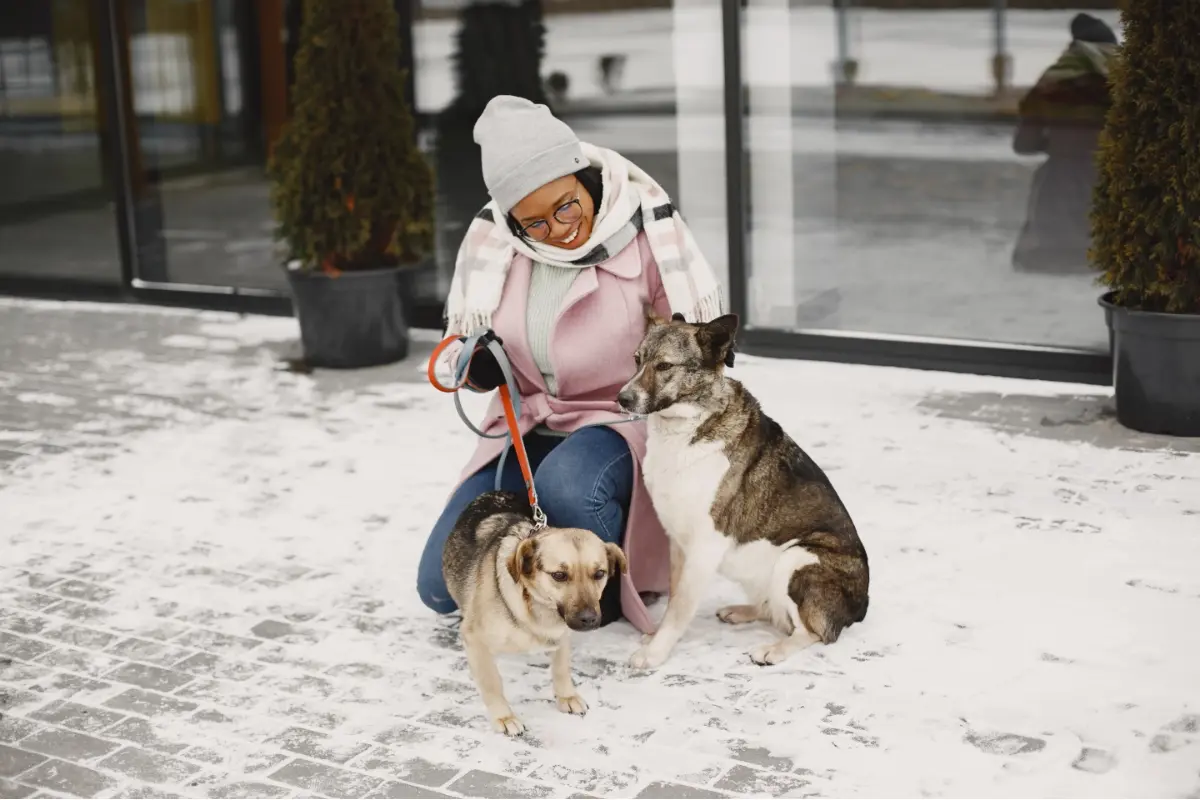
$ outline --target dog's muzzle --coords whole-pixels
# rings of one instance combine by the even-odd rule
[[[575,631],[588,631],[596,628],[600,625],[601,616],[598,611],[590,609],[585,609],[578,612],[565,620],[569,628]]]

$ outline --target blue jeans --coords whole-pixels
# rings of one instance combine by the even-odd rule
[[[633,486],[633,465],[631,452],[622,436],[606,426],[581,429],[565,437],[531,433],[524,438],[540,503],[551,526],[581,528],[593,531],[606,542],[621,543]],[[442,572],[442,553],[444,545],[458,518],[467,505],[478,496],[495,488],[498,458],[466,479],[451,497],[428,538],[418,567],[417,590],[424,604],[439,614],[450,614],[458,608],[448,592]],[[505,461],[501,489],[523,493],[524,484],[517,458],[511,451]],[[605,590],[606,608],[619,603],[619,580],[610,580]]]

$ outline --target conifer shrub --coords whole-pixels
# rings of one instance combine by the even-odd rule
[[[405,96],[405,75],[400,66],[400,42],[397,16],[391,0],[305,0],[291,97],[292,115],[271,152],[267,172],[273,183],[271,199],[277,222],[277,236],[287,244],[289,256],[306,269],[318,268],[333,273],[415,263],[431,249],[433,233],[433,176],[429,165],[416,145],[412,117]]]
[[[1200,45],[1200,3],[1195,0],[1129,0],[1122,12],[1125,39],[1111,72],[1113,100],[1106,117],[1097,156],[1098,176],[1093,195],[1091,260],[1102,273],[1100,281],[1114,292],[1113,301],[1118,306],[1146,311],[1200,314]]]

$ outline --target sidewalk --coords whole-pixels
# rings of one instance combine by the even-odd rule
[[[530,733],[510,742],[489,730],[451,625],[422,608],[412,586],[424,536],[474,442],[447,400],[420,382],[427,340],[404,365],[344,374],[286,372],[279,359],[295,348],[295,321],[170,310],[0,300],[0,797],[277,797],[1162,796],[1194,796],[1200,789],[1200,491],[1200,444],[1135,435],[1115,425],[1107,392],[1087,387],[745,357],[733,372],[827,470],[854,516],[871,556],[871,613],[833,646],[812,649],[775,668],[756,668],[744,653],[772,635],[764,627],[722,627],[712,612],[738,592],[719,584],[671,660],[657,673],[634,672],[624,665],[638,638],[624,622],[576,639],[574,670],[591,712],[582,720],[556,711],[545,657],[510,657],[501,663],[509,697]]]

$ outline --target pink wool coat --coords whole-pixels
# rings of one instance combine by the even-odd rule
[[[492,328],[502,340],[520,390],[522,411],[519,424],[523,435],[541,423],[559,432],[571,432],[585,425],[628,419],[616,403],[616,394],[635,372],[633,355],[644,333],[644,307],[649,303],[665,318],[672,313],[645,235],[641,233],[628,247],[600,265],[583,268],[567,294],[551,333],[549,354],[558,384],[558,396],[550,396],[531,352],[525,329],[532,261],[519,253],[512,261]],[[645,422],[625,422],[611,428],[626,440],[634,457],[634,484],[623,544],[630,572],[621,579],[622,614],[642,632],[651,633],[656,628],[638,593],[644,591],[665,592],[669,584],[669,544],[642,479],[641,464],[647,451]],[[496,458],[504,447],[505,439],[482,439],[462,473],[460,483]],[[498,392],[493,397],[481,429],[490,434],[500,432],[506,426]]]

